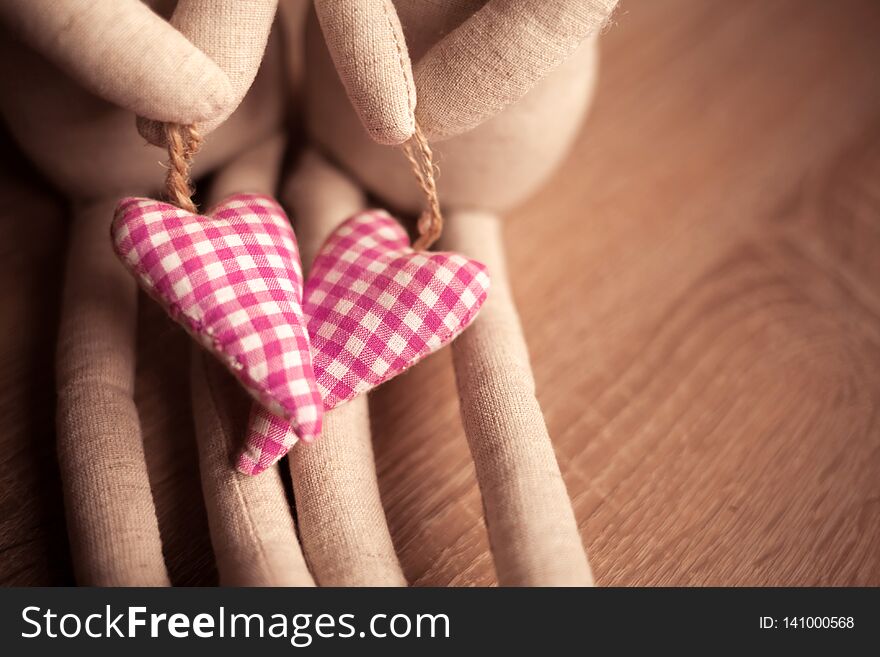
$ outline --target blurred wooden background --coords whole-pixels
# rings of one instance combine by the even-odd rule
[[[572,155],[546,188],[509,218],[510,268],[534,362],[539,394],[597,579],[602,585],[880,585],[880,37],[880,4],[872,0],[626,0],[604,40],[602,72],[596,104]],[[4,139],[0,183],[0,584],[59,584],[72,582],[54,450],[52,363],[65,223],[63,204],[35,178]],[[376,453],[382,494],[407,578],[420,585],[490,585],[494,580],[476,483],[458,417],[449,355],[442,352],[373,396]],[[211,583],[215,578],[192,446],[179,438],[190,430],[184,337],[145,303],[138,392],[169,568],[176,584]],[[412,399],[415,379],[435,381],[432,400]]]

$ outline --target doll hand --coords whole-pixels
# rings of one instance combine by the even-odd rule
[[[610,18],[618,0],[547,0],[539,2],[524,2],[517,0],[490,0],[480,10],[434,45],[415,65],[414,76],[418,98],[416,118],[428,138],[438,141],[469,131],[524,96],[532,87],[571,55],[580,44],[600,31]]]
[[[399,18],[390,0],[366,3],[355,0],[315,0],[315,9],[331,56],[349,98],[368,134],[380,144],[401,144],[413,135],[417,121],[429,139],[441,140],[469,131],[523,96],[529,89],[571,55],[582,42],[597,33],[606,23],[619,0],[548,0],[544,2],[523,2],[519,0],[492,0],[434,45],[412,69]]]
[[[141,115],[160,121],[170,121],[187,124],[207,121],[233,104],[236,93],[228,75],[208,56],[139,0],[4,0],[0,5],[0,18],[11,31],[69,74],[87,89],[107,100]]]
[[[416,97],[408,51],[400,23],[391,0],[315,0],[315,10],[331,56],[348,95],[368,134],[378,143],[392,145],[406,142],[414,134]]]
[[[162,121],[184,124],[197,123],[200,134],[204,137],[225,121],[239,105],[252,84],[260,66],[274,19],[278,0],[179,0],[169,23],[193,44],[193,49],[203,53],[222,72],[230,91],[224,102],[211,113],[195,121],[180,117],[162,118],[139,112],[138,130],[145,139],[158,146],[166,145]],[[197,97],[202,94],[202,87],[176,75],[166,81],[167,86],[177,92]]]

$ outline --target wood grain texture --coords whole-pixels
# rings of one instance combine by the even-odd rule
[[[625,0],[602,44],[603,63],[596,104],[568,161],[541,192],[509,217],[506,228],[513,285],[532,353],[539,394],[597,580],[602,585],[880,585],[880,143],[880,5],[870,0],[713,0]],[[71,581],[52,440],[52,356],[64,231],[63,207],[14,161],[0,170],[0,289],[0,445],[0,584],[47,584]],[[473,469],[459,421],[449,354],[443,351],[374,394],[371,403],[381,492],[406,576],[416,585],[491,585],[495,581]],[[200,496],[185,375],[185,337],[150,310],[144,311],[138,388],[169,569],[176,583],[212,583],[216,578]]]

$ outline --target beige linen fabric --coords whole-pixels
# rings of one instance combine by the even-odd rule
[[[134,384],[135,323],[137,314],[137,285],[112,252],[107,226],[117,199],[75,207],[71,229],[57,357],[58,427],[58,453],[74,569],[79,584],[98,586],[159,586],[169,584],[144,455],[138,414],[133,400]]]
[[[179,123],[197,123],[200,132],[204,137],[226,120],[239,105],[253,82],[261,63],[274,19],[278,0],[178,0],[170,23],[224,72],[231,89],[231,94],[224,105],[211,115],[197,121],[188,122],[172,116],[171,121]],[[147,140],[156,145],[164,145],[164,133],[162,125],[146,115],[138,120],[138,129]],[[178,93],[181,89],[194,96],[202,94],[201,87],[189,85],[189,80],[170,77],[165,82],[169,90]]]
[[[488,266],[492,282],[491,294],[474,323],[452,345],[463,424],[475,465],[499,584],[513,586],[590,586],[593,581],[570,502],[537,398],[527,349],[507,279],[499,219],[490,213],[460,212],[449,214],[441,246],[475,258]]]
[[[297,518],[303,549],[316,580],[320,586],[401,586],[406,584],[391,539],[379,492],[371,441],[367,396],[363,395],[326,413],[321,437],[312,444],[296,444],[290,453],[289,460],[297,511]],[[336,225],[364,207],[364,195],[351,181],[312,152],[307,151],[284,193],[289,206],[293,209],[303,263],[310,263],[328,234]]]
[[[417,117],[430,136],[445,138],[431,143],[439,170],[438,187],[449,225],[442,244],[488,263],[494,284],[488,300],[476,322],[452,346],[461,402],[461,413],[480,484],[499,582],[508,585],[591,585],[591,573],[537,399],[527,351],[506,279],[496,213],[518,204],[538,187],[560,162],[572,142],[593,93],[597,56],[595,35],[613,10],[614,0],[551,0],[539,3],[510,0],[456,0],[439,4],[417,0],[394,0],[416,69]],[[334,76],[332,51],[318,35],[313,17],[306,28],[306,114],[309,136],[362,185],[392,207],[417,214],[424,201],[402,154],[378,143],[361,124],[358,110],[346,101],[345,75]],[[362,60],[380,71],[392,68],[392,61]]]
[[[56,367],[58,390],[58,453],[74,566],[79,583],[98,585],[159,585],[168,583],[138,417],[134,402],[136,284],[112,253],[108,232],[115,205],[121,195],[154,195],[163,180],[163,151],[145,144],[135,129],[132,109],[162,118],[202,120],[207,114],[186,115],[188,103],[212,98],[211,69],[227,76],[147,5],[169,12],[173,2],[111,0],[53,2],[11,0],[0,7],[0,112],[14,139],[41,171],[72,199],[73,211]],[[270,45],[265,63],[247,99],[204,147],[195,164],[196,175],[203,175],[280,128],[282,111],[278,50]],[[169,79],[182,84],[165,90]]]
[[[468,132],[431,144],[439,171],[437,182],[441,203],[447,208],[477,208],[502,212],[517,205],[534,192],[560,163],[582,123],[584,112],[592,97],[597,63],[597,39],[586,40],[567,60],[534,85],[523,97]],[[409,164],[398,149],[376,143],[363,127],[335,71],[316,20],[313,15],[308,21],[305,35],[307,60],[304,97],[307,126],[311,139],[351,176],[388,206],[416,214],[423,208],[424,195],[415,181]],[[440,24],[454,23],[462,17],[454,10],[455,4],[432,6],[432,13],[400,10],[405,33],[437,38],[434,26],[420,23],[428,16],[444,12]],[[414,51],[420,45],[413,42]]]
[[[431,47],[416,65],[414,74],[419,100],[415,116],[430,139],[441,140],[470,130],[524,96],[534,85],[571,56],[584,40],[598,32],[604,26],[618,0],[544,0],[540,2],[523,2],[519,0],[491,0],[473,15]]]
[[[315,0],[315,11],[323,28],[328,49],[347,93],[364,127],[373,140],[383,144],[400,144],[412,136],[415,128],[414,110],[416,105],[416,94],[407,46],[393,5],[390,0]]]
[[[212,542],[221,586],[312,586],[314,582],[306,566],[297,538],[293,518],[277,466],[255,478],[238,473],[233,466],[233,459],[244,435],[245,423],[233,421],[235,416],[246,419],[250,399],[217,361],[197,346],[192,347],[192,391],[202,485]]]
[[[130,194],[156,193],[161,187],[165,171],[160,164],[168,158],[165,150],[146,144],[135,128],[134,114],[90,93],[35,51],[7,36],[0,25],[0,114],[21,149],[51,181],[70,198],[115,198]],[[267,48],[263,65],[247,96],[231,117],[206,140],[194,163],[194,176],[201,177],[278,130],[283,120],[284,96],[278,91],[282,81],[279,40],[274,34]]]
[[[291,451],[289,461],[293,480],[299,528],[304,552],[318,584],[322,586],[405,586],[406,582],[392,543],[378,489],[369,425],[367,396],[363,395],[325,414],[321,439],[310,445],[298,444]]]
[[[226,73],[212,60],[142,2],[135,0],[5,0],[0,3],[0,19],[6,23],[12,35],[28,43],[91,92],[121,107],[156,120],[193,123],[206,121],[232,104],[236,93]]]

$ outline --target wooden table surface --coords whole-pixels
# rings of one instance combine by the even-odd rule
[[[539,394],[597,579],[602,585],[880,585],[880,19],[880,4],[872,0],[626,0],[603,41],[602,73],[595,106],[569,159],[544,189],[509,218],[507,237],[513,281],[533,359]],[[52,584],[72,582],[53,441],[53,353],[65,219],[62,204],[12,157],[0,169],[0,290],[0,584]],[[494,579],[476,482],[458,417],[449,353],[442,352],[375,394],[372,403],[380,485],[395,544],[410,582],[423,585],[490,585]],[[155,492],[171,576],[179,584],[211,583],[215,578],[191,444],[159,445],[175,423],[189,423],[186,382],[168,361],[185,357],[186,338],[169,328],[162,341],[142,337],[138,389]],[[413,398],[412,391],[429,378],[434,384],[431,401]]]

